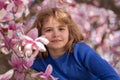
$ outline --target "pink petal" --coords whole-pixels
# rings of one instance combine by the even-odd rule
[[[1,50],[2,53],[6,55],[10,53],[8,49],[6,47],[2,47]]]
[[[25,8],[26,8],[24,14],[25,12],[25,16],[28,16],[30,13],[29,9],[26,5]]]
[[[31,67],[33,63],[35,58],[31,57],[26,61],[25,67],[29,68],[30,67]]]
[[[48,76],[50,76],[52,72],[53,68],[52,69],[52,65],[49,64],[46,69],[45,71],[45,75]]]
[[[0,75],[0,80],[8,80],[9,79],[13,76],[14,70],[12,69],[10,70],[4,74]]]
[[[23,40],[29,40],[33,41],[33,39],[28,36],[24,35],[22,35],[21,38]]]
[[[0,21],[3,22],[9,21],[14,19],[13,15],[10,11],[8,14],[7,12],[7,16],[6,14],[3,19]]]
[[[13,10],[11,9],[16,5],[12,2],[10,3],[8,3],[6,11],[7,10],[8,12]]]
[[[28,43],[27,43],[24,48],[26,50],[31,50],[32,48],[32,44]]]
[[[21,7],[19,7],[17,12],[15,13],[17,14],[14,14],[16,19],[19,19],[22,15],[24,13],[24,9],[23,6]]]
[[[26,80],[24,79],[25,77],[25,73],[24,72],[20,72],[16,71],[14,76],[15,78],[15,80]]]
[[[43,72],[38,72],[40,73],[32,73],[31,75],[32,77],[36,77],[40,76],[44,74]]]
[[[40,42],[35,42],[38,48],[38,50],[42,51],[40,52],[45,52],[46,50],[46,49],[42,43]]]
[[[46,45],[49,43],[49,40],[43,36],[36,38],[35,41],[39,41]]]
[[[2,19],[7,15],[7,11],[5,9],[1,9],[0,12],[0,22],[1,20]]]
[[[38,48],[37,50],[35,50],[33,54],[32,53],[31,58],[35,58],[39,52]]]
[[[32,39],[36,39],[38,36],[38,30],[35,28],[34,28],[28,32],[27,35],[28,36],[32,38]]]
[[[14,68],[21,68],[22,64],[24,63],[22,58],[17,58],[19,57],[15,55],[17,54],[13,53],[11,57],[11,61],[9,61],[9,64]]]

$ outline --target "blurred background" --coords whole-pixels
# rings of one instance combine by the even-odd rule
[[[99,54],[111,64],[118,73],[120,76],[120,0],[31,0],[31,2],[29,5],[30,14],[29,15],[26,20],[30,24],[25,27],[25,28],[31,25],[31,24],[34,20],[34,15],[35,17],[36,12],[42,8],[49,6],[55,6],[65,8],[71,15],[74,20],[78,25],[81,31],[86,42],[98,52],[98,54]],[[9,69],[10,67],[10,65],[8,63],[8,58],[10,57],[2,54],[0,54],[0,73],[2,73]],[[23,19],[22,17],[20,21],[24,20]]]

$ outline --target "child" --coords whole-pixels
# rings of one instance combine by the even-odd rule
[[[39,11],[39,12],[34,23],[33,27],[37,27],[37,28],[39,32],[39,36],[41,36],[43,35],[50,41],[48,45],[46,45],[47,52],[39,54],[39,58],[36,58],[33,65],[32,64],[32,68],[38,71],[42,71],[44,72],[49,63],[50,64],[51,64],[53,68],[52,76],[56,77],[60,80],[120,80],[119,76],[118,75],[112,67],[103,59],[91,48],[84,42],[82,36],[78,27],[74,22],[71,17],[65,10],[58,8],[49,8]]]

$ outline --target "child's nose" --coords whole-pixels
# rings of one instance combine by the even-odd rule
[[[57,30],[54,30],[54,34],[53,32],[54,37],[58,37],[60,34],[61,33]]]

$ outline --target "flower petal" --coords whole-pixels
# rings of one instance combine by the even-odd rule
[[[52,65],[49,64],[46,69],[45,71],[45,75],[48,76],[50,76],[52,72],[53,68],[52,69]]]
[[[36,37],[35,41],[39,41],[46,45],[49,43],[49,40],[46,38],[42,36],[37,38]]]
[[[0,76],[0,80],[7,80],[11,78],[14,72],[14,70],[12,69],[7,72],[1,75]]]
[[[40,42],[36,42],[38,41],[35,42],[38,48],[41,52],[45,52],[46,50],[46,49],[42,43]]]

